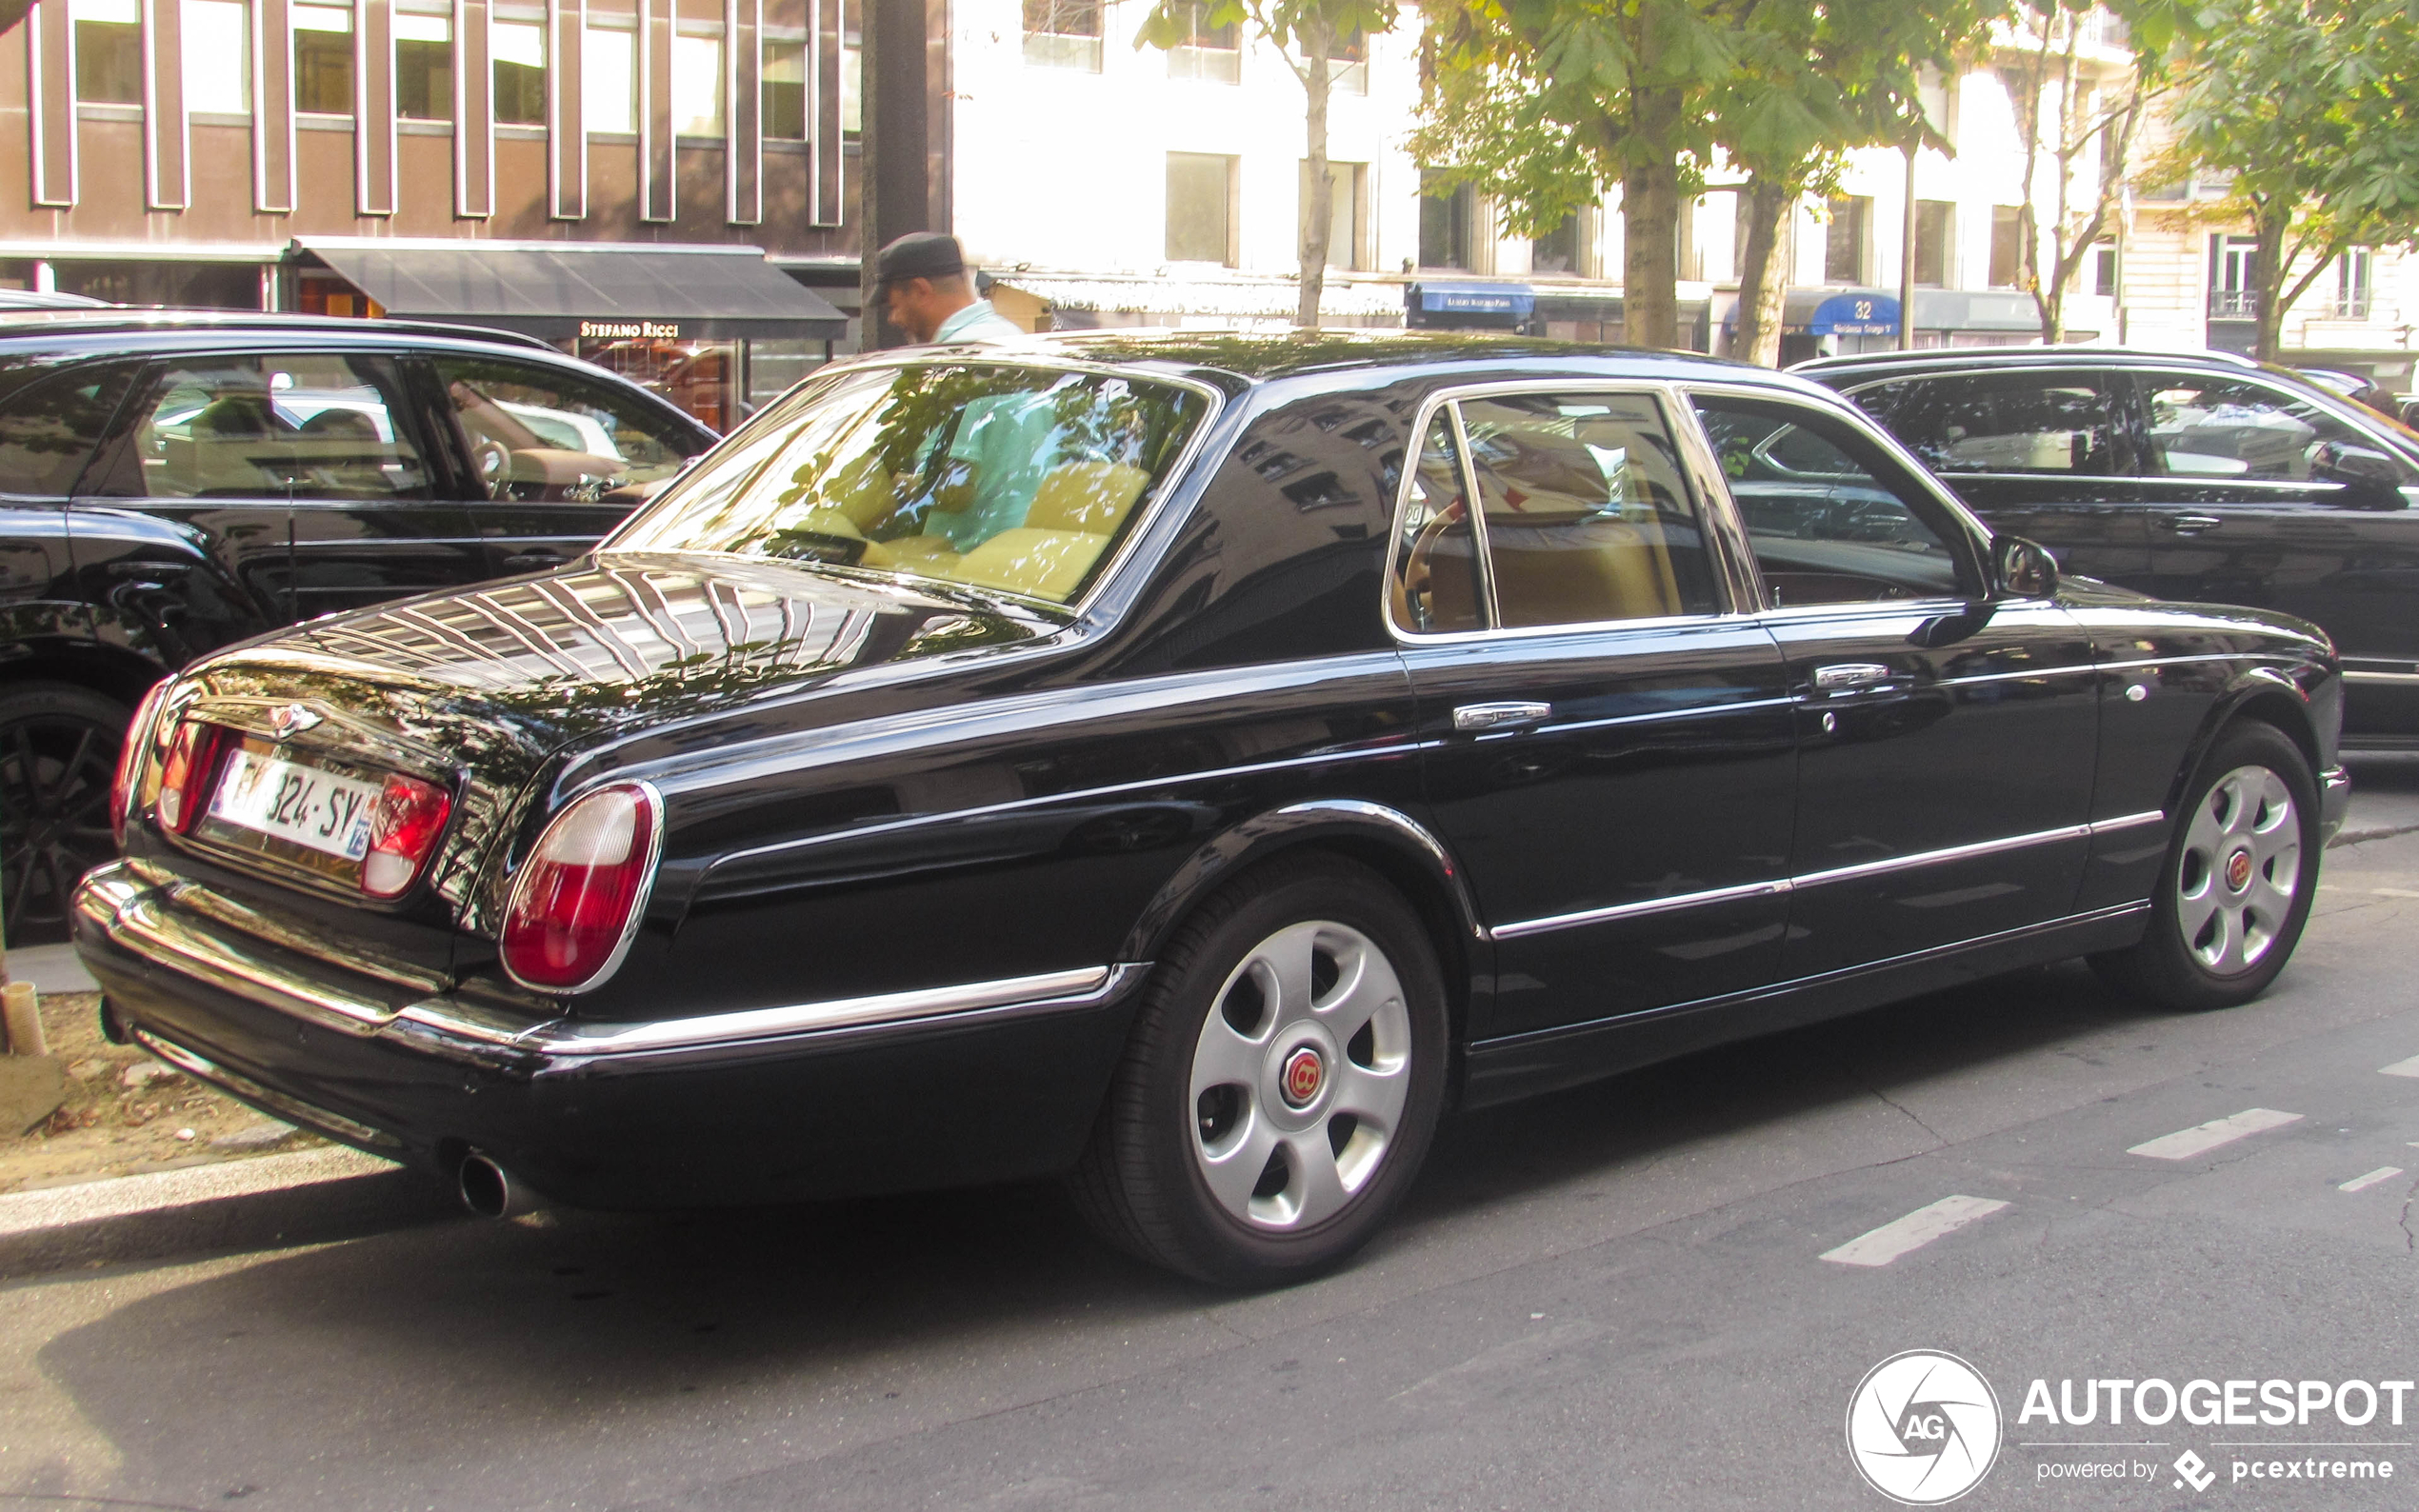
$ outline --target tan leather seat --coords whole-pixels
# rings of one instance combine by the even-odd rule
[[[1507,627],[1575,624],[1660,617],[1681,613],[1681,602],[1659,526],[1637,524],[1602,515],[1543,520],[1489,513],[1487,523],[1500,614]]]
[[[1004,530],[948,566],[945,575],[961,582],[1064,602],[1073,595],[1110,543],[1110,536],[1089,531],[1044,529],[1027,527]]]
[[[1024,522],[1028,527],[1083,531],[1113,537],[1148,484],[1149,474],[1130,464],[1097,461],[1059,463],[1042,476]]]

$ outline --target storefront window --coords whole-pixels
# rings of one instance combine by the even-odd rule
[[[395,87],[398,116],[419,120],[450,120],[452,112],[451,22],[447,16],[399,12],[393,19],[395,41]]]
[[[249,114],[250,80],[247,5],[241,0],[183,0],[181,43],[185,105],[191,113]]]
[[[142,100],[141,70],[141,17],[137,0],[70,0],[70,12],[74,29],[76,98],[83,103],[140,104]]]
[[[493,91],[494,118],[498,124],[542,126],[546,123],[545,30],[540,24],[496,22],[490,30],[490,46],[494,75]]]
[[[293,83],[295,109],[304,113],[349,114],[352,111],[353,73],[352,12],[350,8],[298,4],[290,10],[293,31]]]
[[[593,133],[631,133],[637,130],[634,86],[636,35],[633,31],[590,27],[584,34],[582,106],[585,130]]]
[[[763,48],[761,124],[763,136],[769,140],[802,141],[808,139],[807,108],[807,49],[803,42],[767,41]]]
[[[715,431],[727,433],[742,419],[738,383],[742,364],[740,342],[613,341],[578,340],[573,353],[653,390]]]
[[[717,137],[725,135],[723,75],[723,41],[719,36],[675,36],[672,54],[672,114],[676,136]]]

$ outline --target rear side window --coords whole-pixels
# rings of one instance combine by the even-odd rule
[[[2374,446],[2368,436],[2311,404],[2242,380],[2180,373],[2146,375],[2143,384],[2149,452],[2147,470],[2153,475],[2203,479],[2249,479],[2289,482],[2309,482],[2314,454],[2325,442]]]
[[[164,365],[133,409],[130,442],[137,476],[125,476],[122,463],[107,492],[150,498],[427,499],[430,496],[429,475],[410,430],[393,364],[380,356],[306,352],[185,359]]]
[[[112,363],[87,366],[39,381],[0,403],[0,493],[56,497],[68,495],[102,438],[131,380],[135,364]]]
[[[2117,454],[2117,428],[2108,384],[2093,374],[2013,372],[1938,379],[1926,384],[1920,401],[1899,403],[1892,425],[1905,442],[1935,471],[1947,473],[2043,474],[2115,474],[2125,466]]]

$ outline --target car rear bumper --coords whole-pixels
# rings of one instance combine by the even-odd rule
[[[359,1147],[446,1175],[477,1149],[553,1200],[598,1208],[688,1206],[835,1196],[1029,1177],[1064,1169],[1082,1148],[1121,1049],[1143,965],[1127,964],[989,984],[648,1023],[589,1023],[466,985],[433,994],[240,931],[184,898],[185,886],[123,862],[90,872],[74,896],[75,942],[117,1032],[259,1109]]]

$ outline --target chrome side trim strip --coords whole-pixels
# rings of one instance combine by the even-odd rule
[[[583,1023],[556,1019],[517,1038],[514,1046],[550,1057],[588,1057],[716,1046],[827,1030],[900,1024],[985,1009],[1078,1005],[1104,1000],[1139,966],[1130,963],[1114,967],[1102,965],[974,984],[634,1024]]]
[[[2035,668],[1938,679],[1932,686],[1945,687],[2020,680],[2034,680],[2098,672],[2109,664],[2068,664],[2051,667]]]
[[[2402,686],[2419,686],[2419,673],[2408,672],[2392,672],[2347,669],[2340,674],[2346,683],[2354,684]]]
[[[2207,653],[2094,663],[2095,670],[2113,670],[2206,662],[2275,661],[2287,659],[2271,651],[2250,651],[2245,652]]]
[[[2168,815],[2162,810],[2115,817],[2079,825],[1765,881],[1726,886],[1496,925],[1489,932],[1498,941],[1750,898],[1775,896],[1833,882],[1910,869],[2164,823]]]
[[[247,1103],[309,1127],[315,1127],[350,1141],[382,1150],[400,1150],[403,1143],[392,1135],[267,1088],[137,1025],[130,1029],[130,1037],[143,1048],[199,1081],[217,1086]]]

